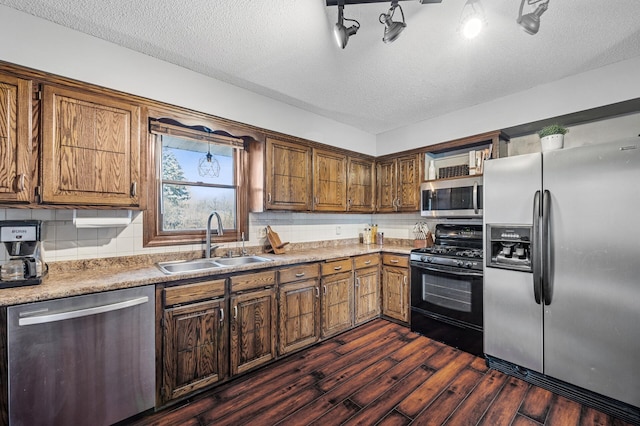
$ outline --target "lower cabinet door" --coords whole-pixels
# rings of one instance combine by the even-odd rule
[[[388,267],[383,267],[382,290],[382,314],[388,317],[396,319],[403,322],[409,322],[409,294],[408,279],[409,273],[406,268]]]
[[[163,403],[186,395],[194,391],[208,386],[221,380],[226,376],[228,332],[224,310],[224,299],[207,301],[164,309],[163,348],[164,352],[163,367],[163,388],[161,392]]]
[[[326,337],[348,329],[353,326],[353,274],[350,272],[327,276],[322,278],[322,338]]]
[[[380,315],[380,282],[379,277],[380,275],[378,267],[373,267],[365,269],[356,270],[355,275],[355,323],[356,325]]]
[[[308,280],[281,285],[279,292],[279,313],[280,317],[279,328],[279,353],[282,355],[299,349],[315,343],[319,340],[320,317],[319,284],[317,278]]]
[[[272,360],[276,357],[276,341],[277,335],[276,320],[277,316],[276,293],[274,287],[244,294],[232,295],[230,309],[231,343],[230,347],[231,367],[231,375],[239,374]]]

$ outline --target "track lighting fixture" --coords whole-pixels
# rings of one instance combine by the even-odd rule
[[[344,4],[338,4],[338,21],[334,28],[334,33],[338,46],[343,49],[346,47],[349,37],[356,34],[360,26],[359,21],[352,19],[344,18],[343,14],[344,8]],[[355,24],[347,28],[344,24],[344,21],[351,21],[355,23]]]
[[[467,0],[461,14],[460,25],[460,30],[464,37],[471,39],[476,37],[486,25],[486,20],[483,8],[480,0]]]
[[[521,0],[521,4],[519,10],[519,14],[517,19],[517,23],[523,28],[523,30],[529,34],[534,35],[538,32],[540,24],[540,18],[547,9],[550,0]],[[539,4],[534,11],[523,16],[522,14],[525,1],[529,5]]]
[[[379,22],[385,25],[383,40],[384,43],[390,43],[396,40],[400,34],[406,27],[404,15],[402,8],[398,3],[398,0],[392,0],[391,5],[389,10],[386,14],[384,13],[379,16]],[[399,8],[402,16],[402,22],[392,20],[396,8]]]

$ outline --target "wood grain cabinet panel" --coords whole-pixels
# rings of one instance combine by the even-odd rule
[[[322,319],[322,325],[321,334],[323,338],[333,335],[353,327],[353,291],[354,287],[353,278],[353,274],[350,270],[349,272],[335,274],[323,277],[321,281],[322,287],[321,305]]]
[[[375,207],[375,201],[374,196],[375,192],[374,169],[374,162],[350,157],[348,161],[347,170],[347,210],[357,212],[372,212]]]
[[[313,188],[314,194],[313,201],[313,209],[316,211],[346,211],[347,205],[347,177],[346,173],[347,159],[345,155],[328,151],[313,149],[313,163],[314,167],[313,176]]]
[[[380,271],[377,265],[375,266],[355,270],[355,326],[380,315],[381,311],[380,301]]]
[[[281,284],[279,290],[279,354],[282,355],[302,348],[317,342],[320,336],[320,311],[319,288],[319,281],[317,277]]]
[[[226,342],[228,338],[226,322],[224,315],[224,299],[218,299],[166,308],[165,307],[163,321],[163,342],[162,389],[161,393],[162,403],[185,396],[192,392],[209,386],[221,380],[226,376],[227,356]]]
[[[420,154],[413,154],[394,158],[377,161],[377,212],[383,212],[406,211],[418,211],[420,208],[420,192],[419,188],[421,180],[421,173],[422,163]]]
[[[31,93],[32,85],[31,81],[21,79],[8,75],[0,74],[0,202],[30,202],[32,197],[32,172],[33,167],[31,159],[32,120]]]
[[[274,287],[262,290],[250,292],[231,296],[231,314],[230,323],[231,343],[230,347],[231,367],[231,374],[236,375],[254,368],[276,358],[277,318],[276,291]]]
[[[383,255],[382,278],[382,315],[396,319],[403,322],[408,323],[409,319],[409,279],[408,258],[405,256],[398,256],[387,254]]]
[[[311,210],[312,205],[311,201],[312,181],[311,169],[312,151],[310,147],[274,139],[267,137],[266,146],[265,184],[266,200],[266,209],[301,210]]]
[[[45,85],[43,89],[42,118],[42,203],[124,206],[137,207],[140,203],[140,191],[144,188],[140,181],[141,117],[140,107],[126,102],[95,93]]]

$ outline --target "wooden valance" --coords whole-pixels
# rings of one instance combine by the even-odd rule
[[[235,137],[226,132],[217,130],[213,130],[201,125],[191,126],[185,125],[173,119],[167,118],[150,118],[149,123],[149,129],[151,133],[163,135],[168,135],[202,141],[207,143],[230,146],[236,149],[244,149],[244,139]]]

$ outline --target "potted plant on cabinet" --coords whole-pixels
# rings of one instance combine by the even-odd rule
[[[558,124],[553,124],[545,127],[538,131],[538,135],[540,136],[541,146],[542,152],[563,148],[564,136],[569,130],[563,126]]]

